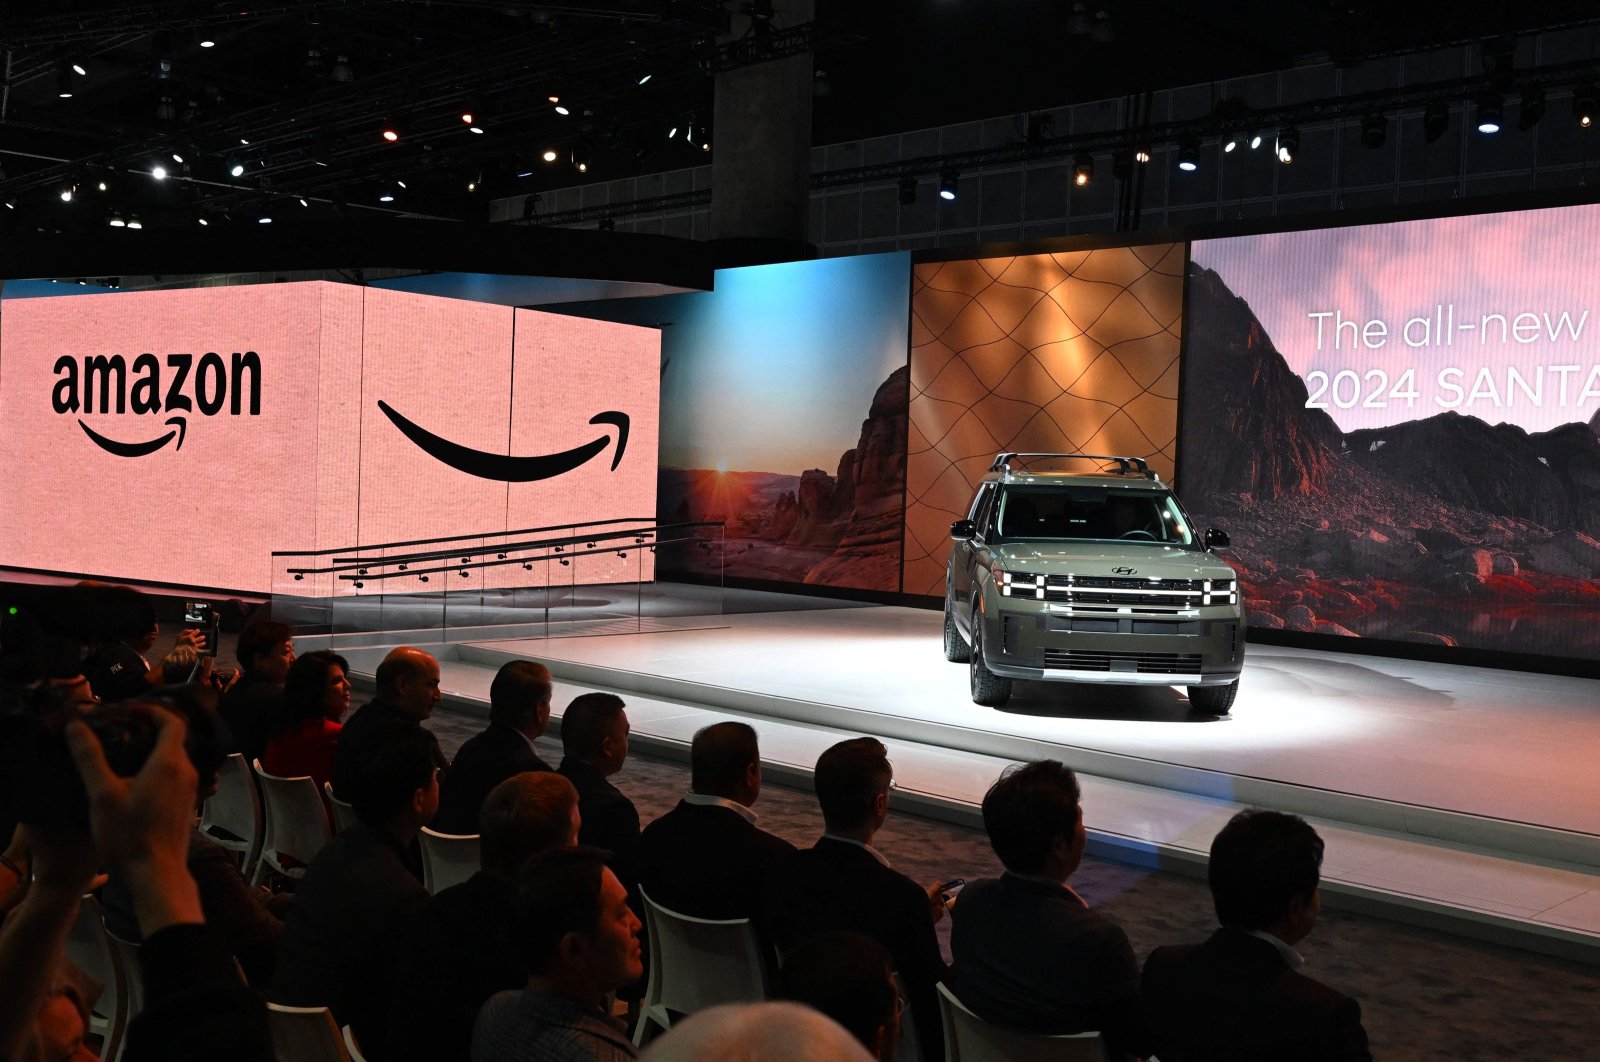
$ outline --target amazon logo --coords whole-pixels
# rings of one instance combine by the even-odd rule
[[[402,434],[427,454],[454,469],[475,477],[506,482],[529,482],[551,478],[572,471],[599,455],[611,441],[610,433],[604,434],[584,444],[557,453],[522,456],[498,454],[469,448],[428,431],[380,400],[377,406]],[[590,417],[589,424],[613,426],[616,430],[616,442],[610,468],[614,471],[622,460],[628,439],[630,418],[622,412],[606,411]]]
[[[256,351],[234,352],[229,362],[213,351],[197,357],[189,353],[167,354],[164,360],[149,352],[138,355],[130,366],[122,355],[73,357],[65,354],[55,361],[52,406],[57,414],[78,416],[78,424],[88,438],[105,451],[119,457],[136,458],[155,453],[175,441],[174,451],[181,450],[186,434],[189,414],[211,417],[221,414],[259,416],[261,401],[261,361]],[[90,426],[83,417],[98,414],[134,415],[155,420],[165,413],[159,428],[138,430],[132,425],[118,428],[117,435],[134,434],[134,439],[112,437]]]

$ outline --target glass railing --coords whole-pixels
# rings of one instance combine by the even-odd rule
[[[679,627],[723,615],[723,524],[706,522],[661,524],[645,519],[621,519],[502,532],[312,551],[273,552],[273,617],[291,624],[299,635],[328,635],[332,644],[347,646],[412,641],[427,642],[626,633]]]

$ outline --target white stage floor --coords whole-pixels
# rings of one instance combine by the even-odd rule
[[[725,716],[759,717],[764,759],[803,778],[820,751],[844,735],[868,733],[884,738],[894,760],[902,805],[972,823],[984,791],[1007,761],[1059,758],[1084,775],[1086,819],[1096,844],[1114,856],[1195,870],[1215,833],[1239,805],[1297,811],[1315,822],[1329,843],[1324,872],[1331,901],[1600,963],[1600,774],[1591,763],[1600,742],[1600,682],[1251,645],[1237,702],[1229,718],[1192,717],[1179,690],[1019,683],[1007,710],[982,709],[969,701],[965,667],[941,660],[939,613],[890,607],[718,616],[710,629],[474,642],[439,647],[447,693],[465,708],[486,701],[488,680],[503,661],[518,655],[547,663],[561,684],[556,708],[586,688],[624,692],[637,742],[680,756],[696,728]]]

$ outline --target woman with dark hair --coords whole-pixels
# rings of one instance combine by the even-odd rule
[[[349,708],[351,685],[347,677],[348,665],[344,657],[323,649],[299,656],[289,668],[286,676],[280,714],[271,729],[265,751],[261,759],[263,769],[271,774],[288,777],[310,775],[322,792],[323,783],[331,780],[342,716]]]

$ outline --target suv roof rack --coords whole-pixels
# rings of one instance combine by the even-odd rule
[[[1011,472],[1010,463],[1016,459],[1050,458],[1063,459],[1083,459],[1117,462],[1118,468],[1115,475],[1133,475],[1157,481],[1158,476],[1149,469],[1146,459],[1140,457],[1078,453],[1042,453],[1000,452],[988,470],[992,472]]]

